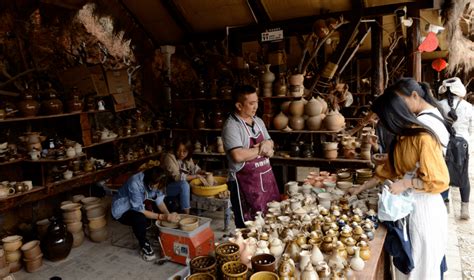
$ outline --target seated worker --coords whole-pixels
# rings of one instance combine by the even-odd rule
[[[199,177],[200,175],[205,173],[200,167],[193,162],[192,157],[193,148],[191,142],[184,138],[177,138],[174,142],[173,151],[164,155],[162,159],[162,167],[170,174],[172,181],[166,186],[166,193],[168,197],[179,196],[181,210],[186,214],[189,214],[190,206],[190,186],[188,182]]]
[[[149,261],[154,260],[156,257],[152,248],[146,237],[146,231],[148,224],[148,219],[155,220],[164,220],[170,222],[178,222],[180,216],[176,213],[170,213],[163,201],[165,196],[162,190],[166,187],[169,176],[163,168],[156,166],[141,172],[130,177],[124,185],[119,189],[117,194],[113,196],[112,207],[112,216],[121,223],[132,227],[134,234],[138,241],[141,249],[140,252],[144,260]],[[156,206],[162,214],[155,213],[152,206]],[[150,206],[150,202],[155,205]]]

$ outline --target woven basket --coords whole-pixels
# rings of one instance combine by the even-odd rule
[[[214,280],[216,279],[215,276],[211,275],[207,273],[194,273],[185,278],[187,279],[185,280]]]
[[[254,274],[250,277],[250,280],[279,280],[279,276],[275,273],[267,271],[261,271]]]
[[[222,275],[221,270],[223,264],[227,262],[240,260],[240,250],[238,245],[234,243],[229,242],[218,245],[215,249],[215,251],[217,262],[217,268],[218,272],[217,276],[221,276]]]
[[[212,186],[203,186],[202,182],[199,178],[195,179],[190,182],[191,188],[192,193],[199,196],[209,197],[217,195],[219,193],[224,191],[228,189],[228,187],[226,183],[228,178],[224,177],[220,177],[216,176],[214,178],[218,185]]]
[[[231,261],[223,264],[221,270],[222,268],[223,279],[228,280],[246,280],[247,278],[248,267],[244,264],[239,261]]]
[[[191,267],[191,272],[192,274],[197,273],[208,273],[212,275],[216,275],[216,262],[217,264],[216,258],[215,258],[211,256],[197,256],[192,259],[190,263]]]

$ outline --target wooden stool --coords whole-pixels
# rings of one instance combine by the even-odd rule
[[[230,198],[224,199],[217,198],[213,197],[205,197],[199,196],[192,194],[191,197],[191,207],[198,210],[198,215],[200,215],[200,210],[215,211],[220,209],[224,209],[224,231],[227,231],[229,228],[231,213],[231,205]]]

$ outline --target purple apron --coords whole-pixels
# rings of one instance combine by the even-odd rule
[[[244,221],[253,220],[257,211],[267,212],[267,203],[274,200],[278,201],[280,200],[280,196],[278,188],[270,163],[269,158],[260,156],[256,158],[245,162],[240,170],[236,172],[236,176],[238,188],[238,193],[241,211]],[[249,139],[249,148],[251,148],[255,145],[264,141],[264,136],[262,130],[256,121],[254,120],[259,129],[258,136],[252,137],[248,127],[244,121],[239,118],[240,122],[246,129]]]

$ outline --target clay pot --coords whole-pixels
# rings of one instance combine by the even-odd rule
[[[75,94],[73,94],[71,99],[67,100],[66,105],[67,109],[68,107],[68,112],[72,113],[76,112],[80,112],[83,110],[84,104],[79,95]]]
[[[276,273],[267,271],[261,271],[251,275],[250,280],[275,280],[284,279],[279,277]]]
[[[186,277],[185,280],[214,280],[216,279],[215,276],[207,273],[195,273]]]
[[[322,113],[323,106],[319,100],[313,97],[306,103],[304,110],[306,115],[311,116],[316,116]]]
[[[262,254],[254,256],[251,259],[252,269],[256,272],[263,271],[267,271],[274,272],[276,268],[275,266],[276,262],[276,258],[273,255],[269,254]]]
[[[0,249],[0,268],[3,268],[5,267],[7,263],[6,264],[5,252],[1,247]],[[0,278],[2,274],[1,272],[1,269],[0,270]]]
[[[9,263],[13,263],[19,261],[21,258],[21,254],[22,254],[20,250],[16,250],[14,251],[6,251],[5,256],[7,262]]]
[[[191,271],[192,274],[199,273],[208,273],[214,275],[215,275],[216,271],[216,266],[217,262],[215,257],[211,256],[197,256],[192,259],[190,263]]]
[[[96,218],[104,215],[105,213],[105,211],[101,204],[91,204],[93,205],[89,205],[85,206],[86,214],[88,218],[89,219]]]
[[[40,107],[40,103],[33,99],[33,92],[27,89],[27,90],[23,92],[23,100],[21,101],[17,104],[22,116],[26,117],[30,117],[35,116],[38,114]]]
[[[356,154],[356,153],[355,149],[351,149],[351,148],[349,149],[345,148],[343,149],[344,153],[344,157],[348,159],[352,159],[355,158]]]
[[[43,254],[40,254],[35,257],[36,258],[30,259],[25,258],[22,260],[24,260],[27,272],[31,273],[36,271],[42,266],[43,262]]]
[[[289,92],[290,96],[297,97],[301,97],[304,93],[304,85],[303,87],[304,78],[303,74],[294,74],[296,75],[291,75],[289,79],[289,85],[290,83]]]
[[[345,126],[345,120],[343,116],[337,110],[335,111],[330,111],[326,116],[323,122],[326,129],[330,131],[337,131],[341,129]]]
[[[81,198],[81,203],[88,206],[89,205],[96,204],[100,204],[101,202],[100,198],[96,197],[86,197],[82,199]]]
[[[57,261],[65,259],[69,254],[71,250],[73,241],[72,234],[67,231],[66,226],[55,218],[52,218],[50,226],[48,227],[48,231],[41,243],[42,247],[42,251],[44,252],[46,258],[52,261]]]
[[[322,126],[323,120],[325,116],[324,114],[320,114],[315,116],[309,117],[306,121],[306,125],[308,129],[309,130],[316,131],[320,130]]]
[[[73,234],[83,230],[83,225],[81,221],[77,221],[77,222],[68,223],[66,224],[67,230]]]
[[[304,112],[304,102],[301,100],[295,100],[291,102],[289,106],[289,111],[292,116],[302,116]]]
[[[105,216],[99,216],[101,217],[93,218],[89,219],[89,229],[92,230],[98,230],[102,228],[106,225],[106,221]]]
[[[19,259],[19,261],[13,262],[8,264],[10,272],[11,273],[13,273],[19,271],[22,267],[22,263]]]
[[[21,250],[23,253],[25,259],[34,259],[38,256],[41,255],[40,242],[39,240],[34,240],[24,244],[21,248]]]
[[[91,228],[90,233],[90,239],[95,242],[101,242],[107,239],[108,235],[108,230],[106,226],[104,226],[104,227],[93,230]]]
[[[303,117],[299,116],[291,116],[289,120],[289,125],[292,129],[297,130],[303,130],[304,128],[305,122]]]
[[[274,83],[273,87],[273,91],[275,96],[286,96],[287,92],[286,78],[285,75],[280,75],[279,79]]]
[[[3,248],[7,253],[19,250],[22,245],[22,236],[16,235],[10,235],[12,236],[8,236],[2,239],[3,244]]]
[[[206,121],[204,113],[201,109],[195,116],[195,128],[200,129],[205,128],[206,126]]]
[[[289,119],[288,118],[283,112],[281,112],[276,116],[274,117],[273,122],[273,127],[278,130],[284,129],[284,128],[288,126]]]
[[[50,222],[48,219],[44,219],[36,222],[36,228],[38,233],[38,237],[41,239],[43,238],[47,231],[50,224]]]
[[[6,277],[10,274],[10,268],[9,266],[5,264],[4,266],[0,268],[0,278],[2,279]]]
[[[282,103],[280,107],[281,111],[282,112],[286,115],[290,114],[289,113],[289,107],[291,103],[291,101],[286,101]]]
[[[261,77],[261,81],[263,84],[263,96],[266,97],[271,97],[272,95],[272,83],[274,82],[275,78],[274,72],[273,74],[270,70],[270,68],[271,64],[265,64],[265,71],[262,75]]]
[[[49,115],[59,114],[63,113],[63,103],[57,97],[57,92],[50,86],[50,87],[45,93],[47,99],[42,102],[41,107],[44,113],[44,114]]]
[[[216,129],[222,129],[224,121],[223,114],[220,108],[215,108],[213,112],[210,115],[210,120],[212,120],[213,127]]]
[[[84,239],[84,232],[81,228],[81,230],[72,234],[73,238],[73,242],[72,247],[74,248],[79,246],[83,243]]]

